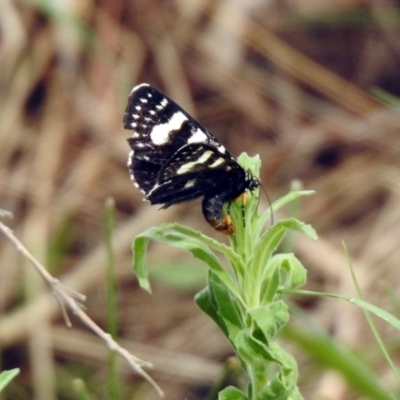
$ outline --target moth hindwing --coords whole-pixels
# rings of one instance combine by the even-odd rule
[[[259,186],[259,180],[243,169],[219,141],[179,106],[173,101],[156,89],[147,84],[140,84],[131,90],[124,118],[124,127],[133,131],[132,137],[128,139],[131,150],[128,159],[128,166],[131,178],[136,186],[144,192],[144,199],[153,204],[161,204],[163,208],[179,203],[203,197],[202,209],[205,219],[217,230],[231,235],[235,230],[229,216],[223,214],[223,204],[232,201],[248,190],[253,190]]]

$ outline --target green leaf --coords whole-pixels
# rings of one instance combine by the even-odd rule
[[[244,322],[243,320],[241,306],[238,300],[230,293],[225,284],[221,281],[217,275],[210,271],[209,274],[209,282],[208,286],[211,293],[212,302],[221,321],[219,325],[223,323],[225,327],[224,331],[229,340],[233,341],[239,331],[244,328]]]
[[[275,342],[270,345],[270,350],[276,361],[279,366],[278,372],[268,381],[266,385],[258,391],[256,399],[261,400],[267,399],[274,400],[272,399],[288,400],[291,398],[302,399],[297,387],[298,371],[296,362],[292,356],[285,351]]]
[[[290,219],[282,220],[276,224],[266,232],[265,232],[257,243],[254,249],[254,260],[248,269],[247,267],[244,284],[244,293],[247,295],[246,300],[248,305],[252,307],[259,305],[262,296],[261,290],[263,286],[263,281],[262,276],[266,272],[262,270],[265,269],[271,256],[281,242],[284,236],[289,229],[296,230],[301,232],[312,238],[316,238],[316,234],[312,227],[292,218]]]
[[[146,263],[146,258],[147,250],[149,239],[149,230],[140,235],[136,236],[132,248],[134,256],[134,263],[133,268],[137,276],[139,283],[140,287],[150,293],[151,293],[151,288],[148,276],[148,271]]]
[[[248,400],[248,398],[243,392],[236,388],[231,386],[229,386],[223,390],[219,393],[218,400]]]
[[[288,290],[306,283],[307,272],[306,270],[297,258],[292,254],[278,254],[271,257],[265,268],[261,281],[262,282],[260,294],[260,305],[271,303],[278,295],[279,297],[282,290]],[[282,271],[287,273],[282,273]]]
[[[233,297],[231,293],[217,275],[210,270],[208,276],[208,286],[197,294],[195,297],[196,304],[208,315],[213,319],[224,333],[227,338],[231,341],[244,326],[242,315],[241,306],[238,300]]]
[[[398,330],[400,330],[400,320],[393,315],[386,311],[381,308],[360,299],[336,294],[327,292],[318,292],[307,290],[288,290],[287,293],[303,295],[320,296],[330,297],[339,299],[344,300],[356,305],[365,310],[368,311],[390,324]]]
[[[284,254],[278,254],[271,257],[264,272],[263,279],[267,280],[270,279],[271,271],[277,269],[286,273],[281,276],[280,284],[283,290],[285,290],[294,288],[303,285],[306,281],[307,275],[307,271],[301,263],[293,253],[288,253]]]
[[[266,367],[266,361],[276,361],[270,351],[268,344],[263,342],[253,335],[254,332],[249,328],[240,331],[237,335],[234,340],[234,344],[240,358],[250,366],[250,367],[260,363]]]
[[[184,229],[177,224],[166,224],[159,227],[150,229],[136,237],[134,243],[133,249],[134,253],[134,269],[138,277],[139,283],[141,287],[151,293],[151,291],[145,257],[148,245],[150,239],[191,252],[193,256],[201,260],[207,264],[211,268],[234,294],[238,295],[237,287],[218,259],[211,251],[208,246],[203,243],[201,234],[188,229]],[[227,249],[220,245],[218,248],[223,251]],[[230,249],[229,256],[236,257]],[[187,234],[188,231],[192,233],[191,235]]]
[[[277,295],[278,295],[278,291],[281,285],[281,279],[280,262],[276,258],[272,258],[265,268],[265,272],[261,280],[260,301],[260,305],[268,304],[274,301]]]
[[[277,223],[271,228],[266,232],[264,233],[256,245],[254,250],[254,254],[253,269],[260,269],[262,265],[266,265],[273,252],[274,252],[281,242],[285,234],[289,229],[293,229],[305,232],[304,231],[305,224],[295,219],[287,219],[281,221]]]
[[[0,373],[0,392],[10,383],[15,376],[19,374],[20,370],[20,369],[17,368],[12,370],[6,371],[4,371]]]
[[[289,318],[288,307],[282,300],[280,300],[262,307],[254,308],[248,310],[246,319],[250,318],[249,322],[254,336],[260,338],[260,334],[263,334],[263,339],[267,344],[274,338],[282,326],[286,324]]]
[[[287,272],[286,282],[283,282],[282,285],[284,289],[290,288],[294,288],[302,285],[306,282],[307,276],[307,271],[302,264],[297,258],[294,254],[290,253],[288,254],[284,254],[275,256],[279,263],[280,260],[281,269]]]
[[[283,399],[289,399],[292,394],[294,395],[293,399],[302,399],[297,389],[297,380],[298,376],[297,365],[292,356],[285,351],[275,342],[265,343],[255,330],[249,329],[243,329],[237,336],[234,343],[238,354],[245,364],[248,372],[251,378],[252,385],[251,392],[256,394],[256,399]],[[255,313],[260,325],[263,325],[261,312],[258,316],[258,309]],[[287,320],[287,312],[282,312],[286,315],[282,318],[282,322]]]
[[[400,330],[400,320],[393,315],[379,307],[378,307],[363,300],[355,298],[349,298],[348,301],[352,303],[357,305],[363,309],[368,311],[374,314],[386,322],[390,324],[398,330]]]
[[[216,323],[227,338],[229,338],[229,332],[227,327],[223,319],[218,312],[218,310],[209,287],[207,287],[195,295],[195,302],[198,307]]]

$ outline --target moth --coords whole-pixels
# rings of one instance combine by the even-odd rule
[[[248,191],[252,191],[260,186],[259,180],[248,171],[241,167],[238,163],[220,142],[177,104],[152,86],[144,83],[133,88],[130,94],[124,117],[124,128],[133,131],[132,137],[127,140],[131,148],[127,164],[132,182],[144,193],[144,199],[153,204],[160,204],[164,209],[172,205],[202,197],[202,212],[208,223],[218,231],[230,235],[234,233],[235,229],[229,214],[224,213],[223,204],[231,202]]]

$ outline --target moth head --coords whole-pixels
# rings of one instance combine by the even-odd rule
[[[256,189],[260,186],[260,182],[258,178],[253,175],[252,174],[248,169],[246,172],[246,177],[245,179],[247,183],[247,189],[251,191]]]

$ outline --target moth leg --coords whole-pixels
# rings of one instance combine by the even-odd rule
[[[210,198],[204,198],[202,204],[202,208],[203,214],[208,223],[215,229],[220,232],[228,235],[232,235],[235,231],[235,228],[229,214],[224,215],[223,211],[223,207],[224,201],[218,196]]]

